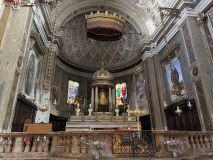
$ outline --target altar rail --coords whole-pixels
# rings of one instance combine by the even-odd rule
[[[26,133],[18,132],[4,133],[0,133],[0,155],[5,158],[16,157],[23,157],[30,156],[29,152],[33,153],[37,152],[41,156],[46,155],[44,156],[48,156],[73,157],[75,154],[79,158],[83,158],[86,156],[92,155],[92,148],[90,143],[98,140],[102,142],[105,142],[107,146],[104,153],[108,156],[112,156],[111,149],[112,139],[114,131],[67,131],[65,132],[53,132],[47,135],[26,135]],[[12,153],[14,154],[7,154]]]
[[[196,131],[153,131],[153,132],[155,135],[157,152],[155,155],[155,157],[162,158],[168,158],[172,156],[172,152],[168,150],[168,146],[166,145],[167,141],[172,140],[177,140],[181,142],[182,143],[180,147],[180,149],[182,153],[181,157],[186,156],[192,155],[193,156],[198,156],[202,153],[204,153],[213,152],[213,132],[209,131],[208,132]]]
[[[34,157],[37,155],[41,157],[44,156],[58,156],[62,157],[83,158],[87,157],[92,156],[92,148],[90,143],[97,140],[105,142],[108,145],[103,153],[103,155],[107,157],[111,156],[112,157],[108,159],[113,159],[112,156],[112,143],[114,131],[68,131],[64,132],[52,132],[47,135],[26,135],[26,133],[18,132],[4,133],[0,133],[0,157],[9,158],[16,158],[29,157],[33,155]],[[181,157],[198,154],[204,153],[208,153],[213,152],[213,132],[189,131],[155,131],[151,132],[155,135],[156,145],[156,150],[155,157],[164,158],[168,158],[172,156],[172,152],[167,149],[166,141],[171,140],[179,140],[182,144],[180,149],[183,153]]]

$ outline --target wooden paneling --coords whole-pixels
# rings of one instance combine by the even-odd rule
[[[18,97],[17,103],[16,106],[15,113],[12,125],[12,130],[10,131],[15,132],[23,132],[23,129],[24,123],[26,119],[30,119],[32,123],[35,123],[35,117],[37,109],[37,106],[32,103],[25,98],[24,96],[19,94]]]
[[[151,130],[150,116],[151,115],[147,115],[145,116],[141,116],[140,119],[142,130]]]
[[[50,123],[52,123],[52,131],[54,132],[61,131],[65,131],[66,124],[67,120],[67,118],[64,118],[52,115],[51,113],[50,116]]]
[[[165,110],[166,117],[168,130],[172,130],[189,131],[201,131],[201,127],[197,110],[195,101],[194,100],[190,100],[193,106],[191,109],[187,107],[187,100],[183,100],[183,101],[178,102],[169,106]],[[178,105],[179,107],[179,108],[183,110],[183,112],[179,117],[179,115],[175,113],[175,111],[177,108]]]

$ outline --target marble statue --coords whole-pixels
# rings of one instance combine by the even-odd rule
[[[80,109],[79,108],[79,102],[77,105],[77,109],[75,110],[76,112],[76,116],[79,116]]]
[[[116,110],[115,108],[116,116],[119,116],[119,112],[118,105],[116,105]]]
[[[93,110],[91,107],[91,103],[89,106],[88,113],[89,111],[89,115],[87,116],[92,116],[92,114],[91,114]]]

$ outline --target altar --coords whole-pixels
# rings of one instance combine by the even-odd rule
[[[113,77],[111,73],[110,73],[106,70],[104,70],[104,65],[102,61],[102,65],[101,70],[96,71],[93,76],[92,80],[90,81],[91,85],[91,103],[89,109],[88,108],[89,113],[88,115],[84,115],[84,113],[81,113],[81,109],[79,108],[76,109],[76,113],[73,117],[72,115],[66,125],[66,131],[81,130],[94,130],[99,128],[122,129],[130,129],[130,128],[137,131],[138,127],[135,116],[131,116],[127,111],[129,110],[124,110],[124,113],[120,114],[119,115],[119,110],[116,106],[115,101],[115,86],[116,82],[113,79]],[[126,108],[125,105],[124,108]]]

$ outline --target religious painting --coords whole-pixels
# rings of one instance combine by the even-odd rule
[[[120,99],[125,98],[127,98],[127,90],[126,83],[122,83],[120,84],[116,84],[116,104],[119,105],[123,105],[122,100]]]
[[[75,96],[79,94],[79,84],[80,83],[76,82],[69,80],[68,83],[68,88],[67,103],[70,104],[74,104]]]
[[[186,91],[182,74],[180,63],[179,59],[176,57],[171,61],[171,65],[169,64],[166,65],[167,76],[169,85],[171,100],[173,102],[177,100],[186,96]]]
[[[30,50],[29,55],[28,61],[28,65],[26,66],[28,66],[26,71],[25,84],[24,90],[27,95],[30,96],[31,94],[32,88],[33,90],[35,80],[36,74],[37,69],[38,61],[33,50]]]
[[[135,73],[133,79],[134,77],[135,91],[135,102],[137,102],[139,106],[139,108],[149,107],[148,106],[148,100],[147,95],[146,84],[145,71],[143,70],[137,73]]]

